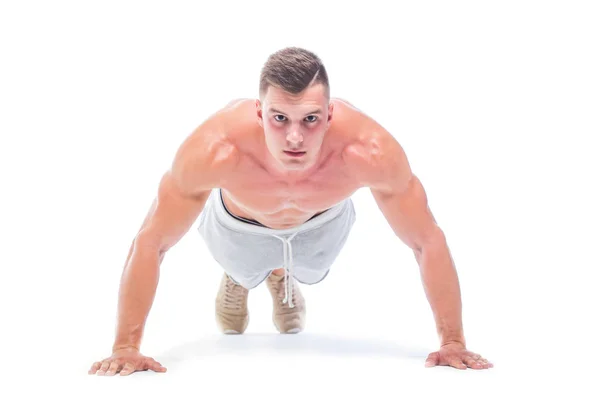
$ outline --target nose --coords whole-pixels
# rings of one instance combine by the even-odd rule
[[[292,144],[293,145],[297,145],[302,143],[303,141],[303,135],[302,135],[296,130],[294,130],[289,132],[286,138],[288,142]]]

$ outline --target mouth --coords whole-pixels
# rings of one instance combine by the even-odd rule
[[[285,154],[292,157],[301,157],[307,152],[303,151],[284,151]]]

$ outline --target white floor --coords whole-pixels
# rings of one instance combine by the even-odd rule
[[[169,7],[122,1],[93,6],[87,2],[4,2],[0,7],[0,183],[0,346],[0,398],[156,399],[459,398],[559,398],[598,399],[598,310],[599,227],[598,154],[600,70],[598,9],[594,2],[507,1],[503,2],[404,2],[392,10],[387,2],[372,1],[360,4],[251,2],[241,4],[192,2]],[[260,67],[270,53],[290,45],[304,46],[320,55],[328,68],[333,96],[345,98],[380,122],[404,146],[413,170],[425,185],[431,209],[447,237],[460,279],[467,347],[494,362],[494,369],[458,371],[449,367],[424,368],[425,357],[440,345],[413,254],[392,232],[366,188],[354,194],[358,222],[326,281],[302,288],[308,307],[306,332],[289,336],[279,335],[271,323],[271,299],[264,285],[250,292],[250,328],[241,336],[220,336],[214,320],[214,300],[222,272],[194,228],[165,256],[159,286],[146,326],[141,352],[168,367],[167,373],[139,372],[127,377],[87,376],[90,364],[109,356],[114,336],[119,280],[130,244],[156,194],[157,184],[183,139],[207,117],[233,98],[256,97]]]
[[[245,335],[229,336],[219,334],[214,321],[214,299],[222,272],[209,255],[200,237],[192,230],[165,259],[155,300],[146,326],[142,351],[168,368],[167,373],[137,372],[127,377],[87,376],[89,365],[108,356],[113,337],[120,263],[126,248],[114,238],[95,236],[91,242],[71,235],[71,244],[65,244],[66,257],[61,262],[57,251],[45,272],[39,267],[28,282],[32,297],[22,298],[21,303],[7,303],[15,343],[6,347],[16,366],[8,367],[4,376],[24,392],[70,394],[75,397],[100,398],[127,396],[194,398],[203,397],[219,398],[256,397],[268,399],[351,397],[396,398],[401,395],[427,399],[437,394],[452,398],[505,397],[511,395],[534,396],[556,394],[590,398],[595,336],[590,319],[592,310],[584,290],[593,284],[558,268],[562,251],[549,252],[544,237],[533,238],[527,245],[531,252],[518,252],[519,233],[512,247],[500,242],[490,226],[502,226],[497,220],[491,225],[466,217],[462,224],[482,224],[485,235],[452,234],[449,229],[463,294],[465,332],[469,349],[480,353],[496,365],[492,369],[459,371],[448,367],[424,368],[425,357],[438,346],[432,315],[420,282],[418,267],[409,250],[385,228],[385,221],[375,215],[366,191],[355,195],[359,218],[351,237],[327,279],[317,285],[300,287],[307,300],[307,331],[297,335],[279,335],[271,323],[271,298],[264,284],[249,292],[250,323]],[[42,266],[44,255],[29,255]],[[97,250],[105,242],[112,243],[104,253]],[[540,275],[540,265],[546,265],[547,274]],[[575,253],[573,265],[583,261]],[[572,286],[577,279],[581,292]],[[377,231],[378,241],[369,236]]]

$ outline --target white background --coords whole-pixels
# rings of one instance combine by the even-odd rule
[[[398,2],[312,2],[89,2],[2,2],[0,8],[0,160],[2,188],[0,200],[2,345],[0,398],[51,395],[68,398],[296,398],[431,398],[498,398],[570,393],[577,398],[598,398],[591,380],[598,372],[598,238],[599,214],[597,138],[600,133],[600,14],[594,1]],[[326,281],[314,286],[302,286],[308,309],[307,331],[299,335],[279,336],[271,322],[271,300],[264,284],[250,292],[250,324],[245,336],[220,336],[214,321],[214,300],[222,274],[194,227],[167,255],[162,265],[158,291],[146,325],[141,351],[169,368],[167,373],[139,372],[127,377],[88,376],[90,364],[109,356],[114,334],[119,280],[129,247],[156,193],[158,182],[183,139],[207,117],[234,98],[258,96],[259,71],[269,54],[287,46],[305,47],[320,56],[329,72],[332,96],[344,98],[380,122],[404,146],[413,170],[424,183],[431,208],[447,238],[460,278],[467,347],[494,362],[495,368],[483,371],[423,367],[427,353],[439,349],[435,327],[412,252],[394,235],[365,188],[353,195],[357,214],[355,228]]]

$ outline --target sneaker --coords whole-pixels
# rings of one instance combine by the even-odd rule
[[[300,291],[299,284],[292,276],[288,278],[293,280],[292,302],[294,307],[290,309],[289,302],[283,303],[285,296],[285,282],[284,275],[279,276],[272,273],[266,280],[268,288],[273,299],[273,322],[275,326],[280,333],[298,333],[304,330],[306,313],[305,301]]]
[[[248,289],[236,284],[224,273],[216,300],[216,319],[219,329],[226,334],[241,334],[246,330],[249,320],[248,306],[247,308]]]

